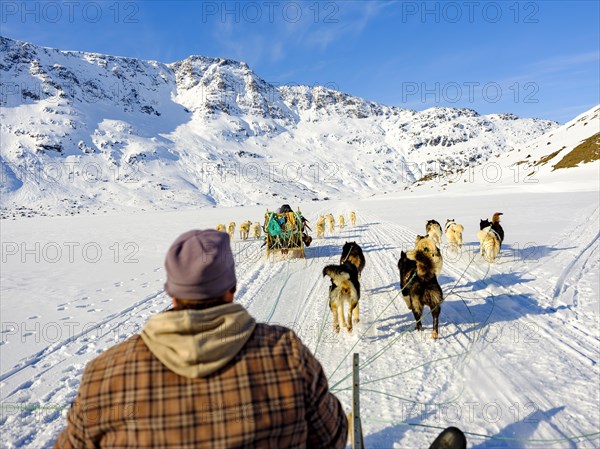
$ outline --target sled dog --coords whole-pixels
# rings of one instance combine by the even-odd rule
[[[240,224],[239,228],[240,238],[243,240],[247,240],[249,236],[250,231],[250,227],[253,223],[249,220]]]
[[[504,231],[500,224],[500,216],[503,213],[495,213],[491,222],[487,219],[480,220],[480,231],[478,231],[477,236],[480,242],[480,255],[484,257],[489,263],[493,263],[499,254],[504,236]]]
[[[502,227],[500,224],[500,215],[504,214],[500,212],[495,212],[492,218],[492,229],[498,235],[500,239],[500,243],[502,243],[504,239],[504,232]]]
[[[340,329],[340,325],[347,328],[348,332],[352,332],[352,325],[359,322],[359,311],[360,285],[358,277],[358,269],[349,261],[339,265],[328,265],[323,270],[323,276],[329,276],[331,279],[331,284],[329,288],[329,304],[333,317],[333,324],[334,330],[337,334]],[[344,313],[347,308],[347,321]]]
[[[428,237],[434,241],[436,245],[440,245],[441,243],[442,232],[441,225],[437,221],[432,219],[427,221],[426,228],[426,232]]]
[[[445,226],[445,233],[448,243],[453,247],[457,248],[461,248],[463,243],[462,234],[465,228],[461,225],[456,223],[454,219],[447,219]]]
[[[253,235],[254,239],[259,239],[261,236],[261,226],[259,222],[255,222],[253,225]]]
[[[226,228],[224,224],[219,224],[216,226],[216,230],[221,232],[225,232],[226,230]]]
[[[442,255],[439,249],[432,239],[428,237],[418,237],[415,245],[415,249],[407,252],[409,258],[415,261],[415,253],[418,251],[428,254],[431,258],[433,263],[434,269],[436,276],[440,275],[443,265],[443,260]]]
[[[351,242],[345,242],[340,259],[340,264],[344,264],[346,262],[350,262],[355,266],[358,271],[358,276],[360,280],[360,278],[366,262],[362,249],[355,241]]]
[[[342,230],[345,226],[345,219],[343,215],[339,215],[338,220],[340,230],[341,228]]]
[[[316,234],[317,238],[323,238],[325,233],[325,217],[321,215],[318,219],[315,226],[316,226]]]
[[[329,232],[332,233],[334,232],[335,226],[335,222],[334,218],[332,214],[327,214],[326,219],[327,217],[327,223],[329,228]]]
[[[352,226],[355,226],[356,224],[356,213],[353,211],[351,211],[350,214],[350,221]]]
[[[430,308],[433,319],[433,324],[432,339],[438,339],[438,331],[439,317],[441,310],[441,304],[443,301],[443,294],[435,273],[434,263],[432,257],[425,251],[416,249],[407,253],[401,251],[401,256],[398,262],[398,266],[400,277],[400,286],[404,300],[407,306],[413,313],[416,323],[416,330],[422,330],[422,326],[421,319],[423,310],[425,306]],[[408,255],[412,252],[412,258]]]
[[[236,223],[232,221],[228,225],[227,232],[232,240],[234,237],[236,225]]]

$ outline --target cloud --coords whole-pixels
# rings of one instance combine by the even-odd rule
[[[284,2],[270,12],[263,11],[260,21],[242,20],[234,21],[232,16],[213,20],[214,29],[212,37],[230,57],[248,62],[252,66],[256,66],[264,62],[273,63],[285,60],[292,53],[298,51],[305,55],[307,51],[325,52],[331,45],[349,37],[358,35],[366,29],[371,21],[393,2],[368,1],[370,2],[316,2],[312,3]],[[295,4],[294,8],[285,9],[288,4]]]
[[[496,81],[503,85],[510,85],[514,83],[522,83],[526,82],[541,83],[543,80],[545,85],[568,83],[572,79],[576,79],[581,80],[581,74],[585,74],[586,70],[582,70],[582,66],[591,62],[596,62],[595,69],[597,74],[597,65],[600,60],[600,52],[589,52],[585,53],[560,55],[554,57],[532,62],[522,67],[520,71],[517,67],[513,68],[514,75]],[[556,76],[561,73],[561,78],[552,80],[552,76]]]
[[[392,1],[372,1],[358,2],[339,3],[329,2],[325,5],[336,5],[336,9],[332,9],[323,14],[319,15],[319,22],[315,21],[320,26],[306,37],[305,42],[308,46],[317,47],[322,51],[326,50],[331,44],[345,38],[349,35],[359,35],[366,29],[369,23],[376,17],[381,14],[384,9],[394,4]],[[340,3],[342,6],[341,10],[339,7]]]
[[[590,52],[576,54],[562,55],[534,62],[529,66],[535,71],[541,73],[548,73],[570,69],[573,65],[577,65],[592,62],[600,63],[600,52],[596,51]]]

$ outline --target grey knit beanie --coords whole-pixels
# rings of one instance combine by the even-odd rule
[[[164,286],[165,291],[172,297],[185,300],[200,300],[218,297],[225,293],[236,285],[235,267],[230,245],[230,239],[229,234],[210,229],[206,230],[191,230],[178,237],[168,250],[165,262],[167,280]]]

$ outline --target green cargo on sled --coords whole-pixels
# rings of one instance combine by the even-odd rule
[[[291,258],[305,258],[305,246],[309,246],[312,239],[305,231],[306,225],[306,221],[299,210],[296,212],[291,211],[279,213],[266,211],[263,228],[266,238],[266,253],[268,258],[272,254],[275,258],[279,255]]]

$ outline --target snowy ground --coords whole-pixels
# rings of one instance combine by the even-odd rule
[[[237,301],[245,305],[258,320],[292,326],[324,365],[332,388],[349,410],[351,353],[361,353],[361,402],[366,448],[427,448],[440,426],[456,425],[467,431],[470,448],[591,448],[600,446],[599,230],[598,191],[568,193],[503,192],[499,194],[394,197],[387,194],[356,202],[308,203],[300,207],[313,224],[319,212],[357,213],[359,222],[313,243],[304,260],[274,262],[265,260],[260,242],[235,240],[238,282]],[[2,447],[49,447],[65,422],[66,409],[75,396],[84,365],[102,351],[139,330],[149,316],[166,308],[170,302],[162,290],[164,253],[175,237],[188,229],[210,227],[230,221],[261,220],[264,207],[241,208],[211,208],[190,212],[161,212],[118,215],[39,218],[2,222],[2,269],[0,277],[2,300],[1,359]],[[440,322],[440,340],[430,340],[431,318],[427,315],[423,334],[413,330],[414,320],[399,295],[397,262],[401,249],[411,248],[417,233],[423,233],[425,220],[454,218],[465,226],[463,252],[454,255],[444,246],[445,264],[439,279],[445,295]],[[323,265],[337,261],[344,241],[356,240],[366,253],[367,263],[362,280],[361,321],[352,334],[334,334],[326,301],[328,282],[320,276]],[[479,257],[475,236],[480,218],[489,217],[494,211],[502,211],[506,238],[499,260],[491,266]]]

